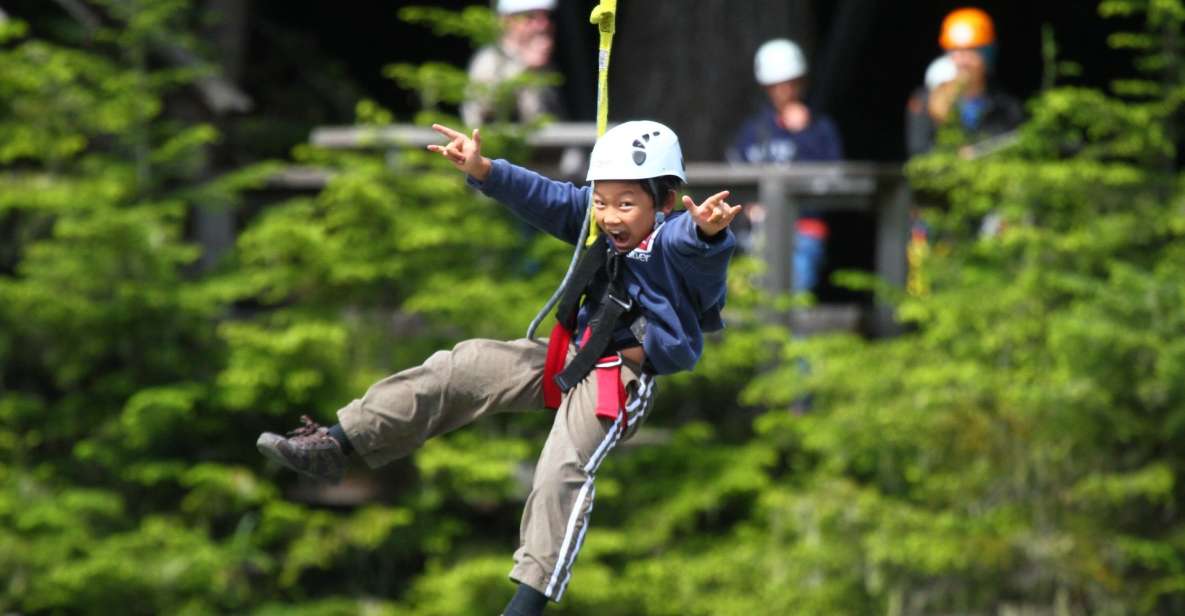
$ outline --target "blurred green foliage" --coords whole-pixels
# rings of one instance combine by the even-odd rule
[[[517,337],[562,273],[569,247],[527,231],[502,209],[475,194],[446,162],[419,151],[390,156],[295,147],[291,161],[330,172],[325,189],[268,205],[248,221],[233,252],[210,271],[196,267],[202,249],[186,239],[195,208],[243,206],[277,167],[269,162],[212,174],[209,147],[221,138],[213,126],[180,119],[168,105],[199,72],[162,70],[147,60],[152,41],[192,42],[193,5],[179,0],[100,3],[117,25],[86,46],[32,37],[19,20],[0,26],[0,447],[0,610],[6,613],[253,614],[495,614],[514,590],[507,581],[525,483],[550,421],[545,412],[496,417],[431,442],[411,458],[371,472],[356,464],[342,489],[318,488],[264,463],[251,446],[258,431],[285,429],[304,411],[324,421],[374,381],[464,337]],[[962,158],[957,144],[909,163],[914,188],[946,206],[929,214],[938,241],[924,267],[929,293],[895,298],[907,332],[874,342],[845,334],[798,338],[760,318],[771,300],[757,288],[758,264],[737,258],[731,271],[727,333],[711,339],[698,371],[662,380],[658,408],[642,433],[604,464],[594,520],[568,596],[550,613],[628,615],[874,614],[1175,614],[1185,612],[1185,528],[1179,510],[1185,466],[1185,207],[1176,151],[1183,95],[1178,46],[1185,9],[1175,0],[1105,1],[1099,10],[1145,23],[1144,30],[1112,39],[1147,69],[1107,93],[1066,84],[1039,94],[1016,141],[975,161]],[[404,67],[389,74],[434,89],[416,122],[457,121],[434,106],[458,100],[464,83],[447,67]],[[489,14],[470,10],[450,26],[447,12],[405,9],[402,16],[450,34],[488,41]],[[523,157],[522,128],[492,126],[486,141],[490,155]],[[360,101],[359,123],[389,123],[395,116],[372,101]],[[995,234],[978,232],[988,213],[1005,222]],[[807,414],[790,410],[808,392],[814,402]]]

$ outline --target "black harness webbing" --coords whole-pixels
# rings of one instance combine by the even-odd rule
[[[626,257],[610,249],[603,233],[595,244],[582,256],[557,308],[556,317],[560,324],[573,333],[576,328],[581,299],[585,298],[599,272],[604,271],[608,282],[599,306],[586,325],[588,336],[576,354],[563,370],[555,376],[555,382],[565,394],[589,374],[610,345],[615,325],[632,309],[632,302],[622,284],[621,260]]]

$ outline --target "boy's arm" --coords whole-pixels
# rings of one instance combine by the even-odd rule
[[[728,264],[736,245],[736,239],[728,226],[740,211],[741,206],[730,206],[725,200],[729,193],[724,191],[706,199],[702,205],[696,205],[690,197],[683,198],[688,215],[674,217],[668,224],[673,228],[661,235],[689,288],[695,295],[697,305],[704,309],[723,304]]]
[[[434,124],[432,128],[451,140],[447,145],[429,145],[428,149],[445,157],[459,170],[467,174],[467,183],[505,205],[530,224],[570,243],[577,242],[581,233],[588,196],[587,189],[578,188],[567,182],[558,182],[503,160],[492,161],[480,154],[480,131],[475,129],[471,137],[442,125]]]
[[[498,159],[491,162],[490,169],[484,180],[472,175],[467,178],[469,185],[501,203],[529,224],[562,240],[575,244],[581,233],[588,202],[588,189],[577,188],[571,183],[552,180],[526,168]]]

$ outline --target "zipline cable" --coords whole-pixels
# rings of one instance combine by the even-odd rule
[[[608,71],[615,25],[617,0],[601,0],[590,15],[590,22],[598,27],[600,35],[598,58],[597,131],[598,139],[606,132],[608,117]],[[590,192],[589,202],[573,256],[567,271],[561,283],[544,306],[537,314],[528,327],[526,338],[533,339],[539,325],[555,305],[571,280],[576,265],[586,246],[591,246],[597,239],[598,229],[592,222],[592,193]],[[579,239],[587,228],[587,240],[583,242]]]

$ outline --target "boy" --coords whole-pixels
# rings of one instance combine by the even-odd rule
[[[594,146],[587,178],[593,186],[579,188],[546,178],[502,160],[482,157],[478,129],[470,137],[439,124],[432,127],[450,140],[447,144],[427,146],[467,174],[467,181],[537,227],[571,243],[582,241],[583,219],[591,196],[599,238],[580,260],[556,313],[559,321],[549,340],[470,340],[373,385],[364,396],[338,411],[339,424],[326,429],[309,420],[287,438],[267,432],[256,444],[265,456],[304,475],[327,480],[340,479],[348,453],[355,450],[373,468],[410,454],[427,439],[460,427],[486,414],[545,406],[558,412],[538,462],[533,487],[526,504],[511,578],[520,585],[505,614],[541,614],[549,599],[558,602],[565,591],[591,513],[596,469],[611,449],[634,432],[652,405],[655,376],[693,369],[702,351],[702,332],[720,330],[728,262],[736,242],[727,227],[741,208],[726,203],[727,190],[713,195],[700,206],[684,195],[685,212],[672,213],[678,189],[686,180],[680,146],[675,132],[655,121],[627,122],[607,132]]]

